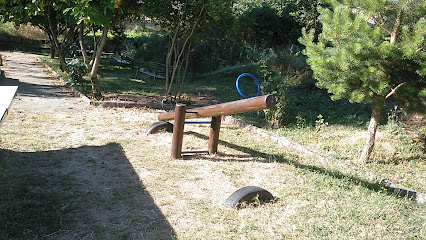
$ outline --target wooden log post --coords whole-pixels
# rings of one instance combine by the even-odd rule
[[[210,117],[217,116],[228,115],[253,111],[257,111],[270,108],[275,105],[275,99],[273,95],[266,95],[264,96],[254,97],[252,98],[240,100],[214,105],[209,106],[190,109],[189,108],[185,115],[185,119],[196,118]],[[176,115],[172,112],[166,112],[168,113],[163,113],[158,116],[158,121],[164,121],[173,120]]]
[[[183,138],[185,119],[186,105],[184,104],[176,104],[175,111],[174,123],[173,130],[172,142],[171,153],[171,158],[174,159],[179,159],[181,158],[182,148]]]
[[[219,135],[221,123],[221,120],[222,116],[214,116],[216,117],[212,117],[210,130],[209,137],[208,147],[208,151],[210,155],[218,153],[217,152],[217,151],[219,140]]]

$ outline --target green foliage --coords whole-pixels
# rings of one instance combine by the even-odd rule
[[[31,23],[34,26],[36,26],[43,30],[49,37],[51,44],[51,49],[52,57],[54,57],[55,50],[60,60],[62,69],[66,70],[65,56],[69,53],[66,52],[76,39],[77,35],[76,31],[77,23],[76,19],[70,14],[64,12],[65,8],[73,7],[76,3],[59,0],[53,0],[49,1],[43,0],[18,0],[16,1],[5,1],[6,5],[0,0],[0,15],[3,15],[5,20],[21,24]]]
[[[276,51],[270,50],[260,62],[259,65],[259,71],[263,85],[262,85],[264,93],[273,94],[277,98],[276,106],[266,112],[266,117],[272,126],[279,126],[282,124],[287,112],[286,110],[291,101],[293,88],[302,82],[308,75],[307,69],[303,57],[286,49],[280,51]]]
[[[317,121],[316,119],[315,124],[316,132],[317,132],[322,128],[328,125],[328,122],[325,122],[325,121],[322,114],[319,114],[317,117]]]
[[[317,8],[321,3],[317,0],[298,0],[294,1],[290,0],[285,1],[279,0],[258,1],[248,0],[241,0],[232,5],[236,20],[236,25],[233,30],[235,38],[250,44],[257,44],[263,47],[270,47],[283,46],[292,43],[296,43],[301,34],[301,28],[305,27],[309,29],[313,28],[319,30],[321,26],[317,20],[319,14]]]
[[[277,100],[275,108],[266,111],[266,118],[271,126],[276,127],[294,125],[298,127],[318,126],[319,123],[341,124],[364,125],[369,116],[370,105],[362,104],[351,104],[346,100],[331,101],[329,94],[315,86],[316,81],[312,79],[310,70],[305,61],[305,57],[298,53],[293,52],[288,49],[283,49],[279,51],[270,50],[264,53],[262,60],[259,61],[259,73],[262,84],[262,92],[265,94],[274,94]]]
[[[167,45],[168,37],[163,33],[157,30],[150,28],[137,27],[131,31],[126,31],[126,36],[130,37],[134,39],[134,43],[137,50],[136,54],[136,58],[146,62],[155,62],[164,63],[167,55]]]
[[[171,73],[166,73],[165,92],[166,95],[171,95],[172,87],[175,83],[180,86],[178,92],[172,94],[180,95],[188,68],[189,58],[191,52],[193,48],[193,44],[197,42],[200,29],[204,28],[209,31],[217,27],[219,23],[223,23],[223,16],[229,15],[232,2],[228,0],[214,1],[197,0],[187,1],[175,1],[165,0],[161,1],[144,1],[143,10],[150,19],[161,26],[162,31],[166,32],[169,38],[167,56],[165,60],[167,70],[169,66],[173,66]]]
[[[417,0],[397,1],[375,1],[371,0],[349,1],[344,0],[340,1],[335,0],[331,2],[333,9],[319,8],[320,15],[318,19],[322,24],[322,31],[316,42],[313,28],[309,33],[304,28],[300,42],[306,46],[305,54],[309,56],[308,62],[312,69],[317,82],[318,87],[327,88],[333,99],[347,99],[352,102],[373,104],[371,118],[366,143],[359,160],[361,162],[366,162],[370,157],[373,149],[377,127],[380,120],[380,112],[387,100],[392,98],[400,104],[407,111],[426,111],[426,51],[424,47],[426,43],[426,19],[424,15],[426,3]]]
[[[125,31],[125,24],[123,23],[119,23],[121,24],[117,24],[111,29],[110,33],[112,34],[112,38],[111,41],[108,42],[108,45],[113,45],[109,47],[112,47],[114,53],[119,53],[121,48],[122,50],[125,43],[126,38]]]
[[[87,74],[87,70],[85,65],[83,61],[80,59],[76,57],[74,57],[74,58],[67,62],[67,67],[69,71],[68,74],[69,78],[69,82],[68,83],[72,86],[78,86],[83,84],[83,76]]]
[[[319,19],[324,29],[319,36],[318,42],[314,42],[314,30],[308,33],[304,30],[300,42],[306,46],[305,52],[309,57],[308,62],[312,68],[315,77],[318,81],[317,86],[328,89],[334,99],[346,98],[352,102],[365,103],[372,103],[381,107],[390,94],[409,110],[425,111],[426,107],[425,81],[426,53],[424,47],[426,40],[426,21],[424,17],[413,19],[411,12],[405,12],[400,7],[385,1],[358,1],[354,5],[348,6],[334,2],[334,10],[320,8],[320,15]],[[393,29],[392,20],[396,21],[396,15],[391,15],[390,9],[402,14],[401,28]],[[378,16],[389,16],[386,20],[378,19]],[[393,33],[385,30],[394,29],[396,36],[392,37]],[[414,8],[412,12],[417,14],[420,10]],[[368,11],[364,12],[365,6],[369,6]],[[406,22],[407,18],[413,22]]]
[[[139,4],[137,1],[127,0],[100,0],[82,0],[77,2],[70,0],[62,1],[67,3],[69,7],[64,10],[64,13],[70,13],[80,22],[84,21],[91,24],[95,24],[105,26],[111,28],[117,24],[122,22],[127,19],[131,18],[136,14],[139,9]]]
[[[267,47],[272,47],[279,46],[291,43],[295,43],[300,35],[300,28],[297,22],[293,20],[289,13],[292,9],[292,5],[286,3],[280,10],[276,8],[264,1],[261,5],[249,8],[237,17],[236,24],[237,24],[236,28],[238,33],[237,37],[250,44],[256,44],[264,48]]]
[[[327,7],[329,6],[323,2],[325,1],[315,0],[294,0],[290,1],[293,6],[291,13],[290,11],[290,16],[303,27],[307,29],[316,29],[317,33],[321,28],[321,24],[318,20],[319,13],[316,9],[320,6]]]

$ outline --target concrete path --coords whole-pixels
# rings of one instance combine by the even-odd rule
[[[80,111],[90,107],[64,85],[64,83],[54,77],[37,58],[39,57],[38,55],[15,52],[0,52],[4,59],[2,69],[7,77],[1,81],[0,85],[13,86],[18,86],[18,92],[12,104],[12,109],[16,109],[20,111],[43,112],[68,111]]]

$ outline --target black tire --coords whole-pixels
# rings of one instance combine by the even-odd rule
[[[154,134],[161,131],[173,132],[173,124],[164,121],[160,121],[153,124],[145,131],[147,135],[148,134]]]
[[[241,207],[243,203],[244,203],[248,204],[253,203],[258,200],[260,204],[261,203],[269,202],[274,199],[273,195],[271,193],[264,189],[260,187],[254,186],[248,186],[241,188],[228,197],[224,203],[223,206],[227,208]]]

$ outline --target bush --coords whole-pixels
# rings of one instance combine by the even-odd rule
[[[76,57],[74,57],[74,58],[67,62],[67,67],[69,71],[68,74],[69,78],[68,83],[72,86],[80,86],[84,84],[83,81],[83,76],[86,75],[87,71],[84,62],[80,59]]]
[[[271,126],[279,126],[288,122],[286,117],[287,109],[290,104],[294,99],[294,88],[304,80],[310,76],[309,69],[304,60],[303,56],[288,49],[274,51],[271,49],[264,55],[264,59],[261,60],[259,64],[259,73],[263,81],[263,92],[267,94],[274,94],[277,100],[276,105],[273,109],[267,110],[266,117]]]
[[[126,33],[127,37],[130,37],[134,39],[134,45],[136,49],[136,58],[142,60],[146,62],[156,62],[165,63],[167,54],[168,43],[168,39],[165,34],[153,29],[145,28],[138,26],[133,30]]]
[[[292,11],[295,9],[294,5],[289,3],[276,5],[265,1],[260,4],[250,4],[250,7],[241,10],[236,19],[236,30],[234,37],[246,43],[259,45],[263,48],[280,46],[297,42],[297,40],[300,36],[302,26],[296,21],[292,15]]]
[[[332,101],[329,93],[325,90],[317,88],[315,84],[316,80],[312,78],[311,72],[309,67],[305,61],[305,56],[291,50],[291,48],[277,50],[270,50],[264,56],[259,65],[259,74],[263,80],[262,87],[263,94],[275,94],[277,101],[275,108],[271,109],[266,112],[266,118],[271,126],[278,127],[284,125],[294,125],[298,127],[315,127],[318,123],[318,116],[321,115],[322,122],[327,122],[331,124],[350,124],[360,126],[368,122],[371,110],[371,106],[367,104],[363,104],[351,103],[347,100]]]

